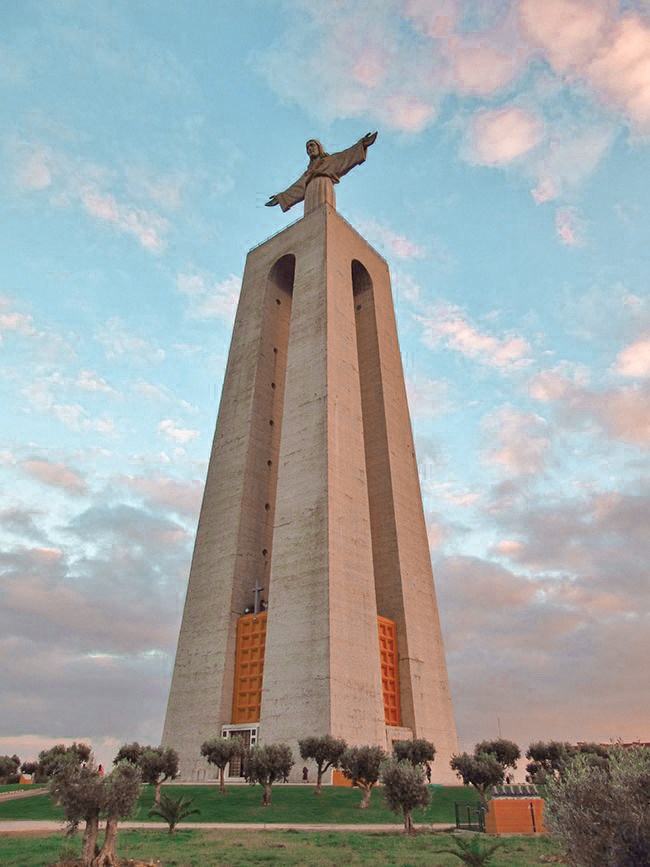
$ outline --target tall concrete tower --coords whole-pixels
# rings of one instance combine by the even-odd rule
[[[387,264],[335,210],[333,182],[363,160],[375,133],[345,151],[328,156],[318,142],[307,142],[311,165],[299,181],[267,202],[286,209],[305,198],[305,217],[248,252],[199,521],[162,742],[179,751],[182,779],[205,779],[207,768],[200,756],[200,743],[217,734],[239,734],[249,743],[288,742],[298,758],[293,779],[302,778],[297,741],[304,736],[331,733],[352,745],[376,744],[390,750],[393,741],[423,736],[437,745],[433,781],[455,781],[448,762],[457,744]],[[240,766],[231,762],[230,778],[240,776]]]

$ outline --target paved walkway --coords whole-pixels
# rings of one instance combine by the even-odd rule
[[[257,831],[317,831],[379,833],[403,831],[403,824],[344,824],[238,823],[219,823],[193,822],[191,823],[179,823],[176,827],[180,830],[234,830]],[[46,820],[0,820],[0,834],[32,833],[37,832],[49,833],[62,831],[65,827],[63,822]],[[167,823],[151,822],[126,822],[119,822],[119,830],[168,830]],[[416,826],[417,829],[444,831],[455,830],[455,824],[436,823]]]

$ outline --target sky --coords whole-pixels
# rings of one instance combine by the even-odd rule
[[[649,614],[650,418],[650,2],[646,0],[342,0],[321,4],[292,0],[109,0],[26,0],[3,4],[0,40],[0,684],[0,751],[29,758],[52,743],[74,738],[91,741],[99,761],[109,762],[125,740],[156,744],[160,739],[202,490],[246,252],[303,215],[300,205],[285,214],[263,202],[295,180],[306,168],[305,140],[316,136],[333,152],[378,129],[366,162],[337,186],[337,209],[389,262],[460,749],[500,733],[526,747],[532,740],[650,740]]]

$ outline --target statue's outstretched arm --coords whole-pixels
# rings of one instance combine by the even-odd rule
[[[375,141],[378,135],[377,130],[373,132],[368,132],[361,140],[365,148],[371,146]]]
[[[291,207],[304,199],[307,173],[304,173],[300,178],[285,191],[272,195],[265,204],[267,206],[274,206],[279,204],[283,211],[287,211]]]

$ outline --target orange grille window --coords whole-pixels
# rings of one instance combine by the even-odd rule
[[[260,717],[262,682],[264,660],[267,612],[263,611],[256,614],[248,614],[241,617],[238,622],[237,628],[235,673],[232,714],[232,723],[258,722]]]
[[[385,617],[378,616],[378,630],[382,687],[384,704],[385,724],[392,726],[401,726],[401,718],[398,663],[397,652],[397,632],[395,622]]]

